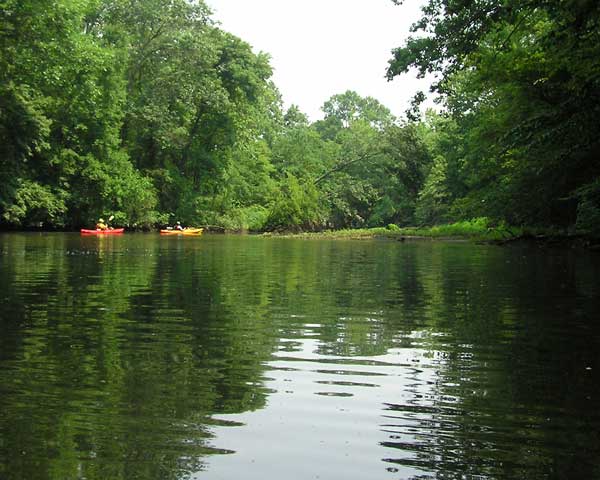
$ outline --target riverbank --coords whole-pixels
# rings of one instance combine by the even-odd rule
[[[463,241],[501,245],[526,242],[538,244],[542,246],[562,246],[578,248],[600,249],[600,238],[578,233],[572,233],[549,228],[517,227],[502,225],[490,226],[486,219],[475,219],[470,221],[458,222],[451,224],[428,227],[401,227],[391,224],[386,227],[334,230],[318,232],[286,233],[267,233],[263,235],[275,235],[281,237],[306,238],[370,239],[377,238],[388,239],[398,241],[421,241],[426,240]]]
[[[386,227],[379,227],[356,229],[329,230],[317,232],[268,232],[241,230],[231,230],[221,226],[209,225],[203,226],[205,233],[220,234],[254,234],[268,237],[289,238],[320,239],[326,238],[363,240],[370,239],[385,239],[395,241],[448,241],[482,243],[500,245],[527,243],[550,247],[582,248],[600,251],[600,237],[577,232],[540,227],[516,227],[504,225],[492,225],[486,218],[478,218],[472,220],[428,227],[401,227],[391,224]],[[26,229],[24,230],[8,230],[0,231],[5,233],[22,231],[37,232],[47,232],[74,231],[69,230]],[[140,232],[151,232],[156,230],[142,230],[134,228],[126,228],[127,233]]]

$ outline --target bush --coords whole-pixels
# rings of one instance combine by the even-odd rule
[[[37,226],[44,223],[52,225],[63,226],[67,208],[65,202],[66,192],[60,190],[54,191],[48,186],[42,185],[35,181],[19,179],[14,193],[14,197],[8,202],[2,202],[2,220],[16,225],[33,226]]]
[[[266,220],[265,225],[265,230],[313,230],[320,226],[323,222],[323,215],[319,203],[319,194],[315,186],[311,182],[301,187],[297,178],[290,174],[286,177],[281,186],[281,194],[272,207]]]
[[[259,231],[263,229],[270,211],[264,207],[259,205],[251,205],[253,206],[232,209],[226,213],[221,214],[213,212],[210,216],[211,220],[209,224],[221,227],[226,230],[243,231],[247,230],[254,231]]]

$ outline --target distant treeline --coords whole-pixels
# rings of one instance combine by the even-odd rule
[[[172,222],[256,230],[313,230],[393,225],[432,225],[483,216],[498,224],[560,226],[586,233],[600,233],[600,4],[595,0],[554,0],[465,2],[461,0],[431,0],[413,29],[416,35],[394,51],[387,74],[391,79],[415,67],[423,74],[436,72],[435,90],[443,107],[439,113],[418,111],[423,94],[417,94],[406,119],[397,119],[378,101],[349,91],[335,95],[323,104],[324,119],[311,123],[295,105],[285,111],[277,88],[272,82],[268,55],[253,53],[249,44],[217,27],[207,6],[201,0],[0,0],[0,228],[73,228],[93,224],[99,216],[114,215],[114,224],[145,229]]]

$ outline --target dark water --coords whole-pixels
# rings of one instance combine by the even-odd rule
[[[506,248],[455,243],[303,240],[216,236],[180,238],[133,234],[112,238],[81,237],[74,234],[0,234],[0,479],[228,479],[571,478],[600,478],[600,254],[521,247]]]

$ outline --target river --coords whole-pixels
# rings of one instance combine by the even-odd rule
[[[103,238],[61,233],[0,233],[0,477],[4,480],[261,479],[307,479],[600,478],[600,253],[526,245],[505,247],[455,242],[400,242],[376,240],[310,240],[244,236],[162,237],[156,234],[132,234]]]

